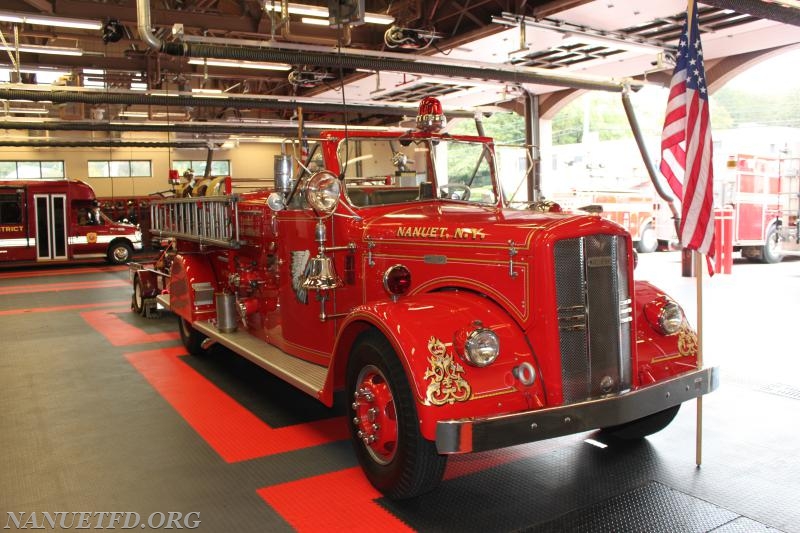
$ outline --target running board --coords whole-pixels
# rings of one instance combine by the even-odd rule
[[[319,400],[327,377],[328,368],[311,363],[287,354],[274,346],[245,332],[221,333],[209,321],[200,321],[193,324],[194,328],[215,342],[219,343],[315,398]],[[159,294],[155,300],[166,309],[170,310],[170,294]]]
[[[207,321],[198,321],[193,324],[194,328],[202,334],[226,347],[315,398],[320,400],[327,376],[328,368],[323,366],[311,363],[290,355],[260,339],[246,332],[239,331],[231,333],[220,333],[214,325]]]

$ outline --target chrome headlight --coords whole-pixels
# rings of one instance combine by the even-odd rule
[[[685,318],[682,308],[674,301],[666,296],[662,295],[646,304],[644,308],[644,313],[647,320],[655,330],[664,335],[672,335],[678,332],[685,320]]]
[[[328,215],[334,212],[339,202],[341,187],[341,182],[331,171],[321,171],[312,175],[308,180],[305,189],[305,193],[306,199],[313,209],[319,214]]]
[[[491,329],[484,328],[479,322],[475,324],[475,328],[468,332],[464,332],[463,343],[463,348],[458,350],[467,363],[478,367],[484,367],[495,361],[499,354],[500,347],[498,337]],[[457,339],[456,345],[458,348],[460,343]]]

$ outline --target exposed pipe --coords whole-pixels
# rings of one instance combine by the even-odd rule
[[[526,90],[524,93],[524,113],[525,135],[525,142],[528,149],[528,156],[531,163],[528,167],[526,178],[528,191],[528,197],[531,202],[539,202],[541,199],[541,177],[540,156],[539,147],[541,142],[540,125],[539,101],[538,96]]]
[[[622,103],[633,134],[649,177],[654,186],[657,193],[668,205],[673,217],[674,225],[675,223],[676,234],[680,235],[680,216],[674,203],[675,197],[665,189],[659,179],[651,159],[649,156],[633,106],[629,96],[629,90],[622,91]]]
[[[379,114],[397,116],[416,115],[416,109],[411,107],[359,104],[326,103],[308,99],[234,96],[230,95],[199,97],[184,93],[160,94],[143,94],[132,91],[98,90],[97,91],[60,89],[48,91],[14,88],[0,88],[0,99],[16,100],[49,101],[61,103],[112,104],[129,105],[138,104],[154,106],[166,106],[219,107],[280,110],[293,111],[299,106],[310,112],[328,113]],[[472,118],[473,111],[446,111],[450,118]]]
[[[229,123],[185,122],[157,123],[147,122],[142,123],[86,121],[28,122],[23,121],[15,122],[0,120],[0,130],[76,131],[103,131],[195,133],[209,134],[218,133],[232,133],[262,135],[271,135],[289,137],[296,135],[296,129],[288,127],[272,127],[268,125],[258,125],[234,122]],[[316,132],[322,131],[322,128],[307,128]]]
[[[38,141],[34,140],[24,141],[7,140],[0,137],[0,146],[15,147],[110,147],[108,148],[123,147],[160,148],[208,148],[208,142],[198,142],[192,141],[188,142],[132,141],[104,140],[68,141]]]
[[[375,71],[385,70],[427,75],[490,80],[515,83],[527,83],[616,92],[622,92],[622,84],[618,82],[597,80],[586,77],[545,72],[533,68],[441,59],[427,56],[349,49],[341,49],[306,46],[302,50],[287,44],[264,41],[224,40],[224,46],[185,40],[183,43],[166,43],[156,38],[150,28],[150,11],[149,0],[137,0],[138,27],[144,41],[153,48],[166,54],[179,56],[254,61],[262,61],[304,65],[312,65],[329,68],[360,69]]]

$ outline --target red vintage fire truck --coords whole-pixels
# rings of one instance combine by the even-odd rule
[[[800,215],[800,160],[795,159],[736,154],[728,159],[727,168],[719,177],[717,187],[717,204],[730,211],[722,215],[732,217],[732,240],[733,250],[740,250],[743,257],[766,263],[775,263],[781,261],[784,255],[800,255],[800,233],[797,228]]]
[[[0,264],[21,264],[104,258],[114,264],[126,263],[131,257],[133,250],[142,250],[142,233],[135,225],[114,222],[101,212],[93,190],[86,182],[70,179],[51,180],[20,180],[0,181]]]
[[[635,253],[627,230],[598,216],[562,213],[553,203],[516,202],[503,196],[495,170],[492,139],[442,134],[436,130],[445,121],[438,101],[426,99],[421,103],[417,131],[325,132],[297,173],[290,153],[275,156],[275,189],[236,195],[162,200],[152,205],[153,232],[176,240],[166,289],[157,300],[176,314],[181,338],[188,353],[201,354],[216,342],[245,357],[331,407],[335,391],[346,391],[348,424],[357,457],[369,481],[389,498],[411,498],[437,487],[449,455],[487,450],[600,428],[620,438],[640,439],[669,425],[682,403],[715,390],[719,381],[716,367],[698,367],[697,339],[678,304],[652,284],[634,280]],[[310,160],[324,168],[309,173]]]

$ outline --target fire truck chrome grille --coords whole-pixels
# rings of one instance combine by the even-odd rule
[[[593,235],[558,241],[554,247],[556,291],[564,403],[572,403],[623,391],[631,386],[631,333],[632,311],[627,269],[627,253],[624,239],[614,235]]]

